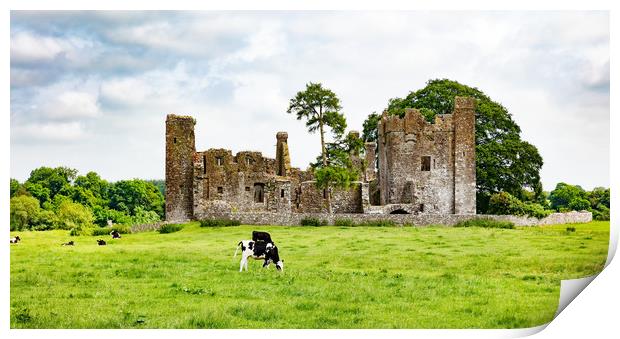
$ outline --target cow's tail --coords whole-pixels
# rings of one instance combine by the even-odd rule
[[[235,258],[237,254],[240,247],[241,247],[242,243],[241,240],[237,245],[234,256]]]

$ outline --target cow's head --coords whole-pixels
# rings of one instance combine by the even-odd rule
[[[275,265],[276,265],[277,270],[282,271],[284,270],[284,261],[282,260],[278,260],[280,261],[277,261]]]

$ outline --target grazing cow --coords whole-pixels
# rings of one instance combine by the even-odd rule
[[[265,232],[257,231],[253,231],[252,234],[252,240],[256,242],[259,241],[263,241],[266,243],[271,243],[275,245],[271,238],[269,233]]]
[[[21,238],[18,236],[14,236],[16,237],[10,238],[10,243],[12,243],[17,244],[20,240],[21,242]]]
[[[278,248],[271,243],[257,242],[250,240],[243,240],[238,243],[235,253],[235,257],[240,247],[242,251],[242,257],[240,263],[240,273],[244,267],[247,272],[248,268],[248,259],[251,258],[257,260],[264,259],[263,267],[267,267],[272,262],[274,262],[277,270],[279,271],[284,269],[284,263],[279,257]]]
[[[99,240],[98,238],[97,243],[99,246],[103,246],[107,244],[106,243],[104,240],[100,239]]]
[[[109,234],[111,235],[113,239],[120,239],[121,237],[119,232],[115,230],[114,230]]]
[[[60,246],[72,246],[74,245],[74,241],[73,240],[66,243],[64,243]]]

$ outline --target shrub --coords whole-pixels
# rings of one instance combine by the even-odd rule
[[[464,221],[459,222],[453,226],[456,227],[476,227],[491,228],[510,229],[514,229],[515,227],[513,223],[508,221],[499,221],[487,218],[475,218],[477,219],[472,219]]]
[[[345,218],[341,218],[343,219],[335,219],[334,222],[334,226],[355,226],[355,224],[351,219]]]
[[[525,215],[535,217],[540,219],[549,215],[551,211],[547,210],[546,211],[542,205],[535,203],[524,203],[517,198],[506,192],[501,192],[492,195],[489,201],[489,204],[487,212],[491,214],[506,215],[512,215],[521,216]]]
[[[552,213],[552,211],[550,210],[545,210],[542,205],[535,203],[524,203],[523,209],[525,214],[526,215],[538,218],[539,219],[546,217]]]
[[[184,226],[179,224],[163,224],[158,230],[159,234],[173,233],[181,230]]]
[[[610,219],[610,210],[606,206],[598,205],[597,208],[592,210],[594,220],[605,221],[611,220]]]
[[[325,220],[321,220],[317,218],[307,217],[308,218],[303,218],[300,223],[301,223],[302,226],[325,226],[329,223]]]
[[[70,236],[89,236],[93,235],[94,229],[93,227],[75,227],[70,230]]]
[[[36,218],[35,225],[33,229],[38,231],[53,230],[59,222],[57,217],[55,213],[50,210],[46,210],[42,209]]]
[[[72,202],[69,200],[65,200],[60,203],[57,213],[59,223],[58,224],[58,228],[63,229],[70,229],[68,230],[76,229],[78,233],[82,234],[81,229],[92,228],[93,224],[93,215],[89,208],[77,203]]]
[[[233,226],[238,226],[241,224],[239,220],[229,219],[206,219],[200,221],[200,226],[203,227],[214,227]]]
[[[39,202],[36,198],[24,195],[20,196],[16,196],[10,199],[10,231],[19,231],[31,227],[35,221],[40,211]]]
[[[91,235],[98,236],[109,235],[112,231],[116,230],[118,233],[122,234],[126,234],[131,233],[131,229],[130,226],[126,225],[116,225],[112,227],[99,227],[94,229],[92,233],[94,233]]]

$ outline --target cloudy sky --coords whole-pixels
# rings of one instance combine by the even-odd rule
[[[609,14],[605,12],[33,12],[12,11],[10,28],[11,84],[11,176],[23,181],[36,166],[69,166],[83,173],[93,170],[109,180],[164,177],[164,125],[166,113],[186,114],[196,116],[196,149],[217,148],[262,151],[266,156],[275,157],[275,132],[288,131],[292,165],[304,168],[319,152],[319,136],[306,133],[304,124],[285,112],[289,99],[309,81],[321,82],[340,97],[349,128],[359,130],[367,114],[384,110],[389,98],[405,96],[409,91],[422,88],[430,78],[449,78],[478,88],[505,106],[522,129],[522,138],[537,146],[545,162],[541,175],[546,189],[552,189],[559,181],[580,184],[585,188],[609,185]]]

